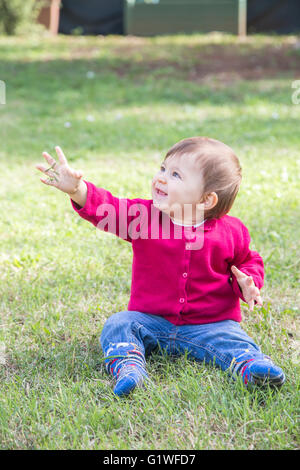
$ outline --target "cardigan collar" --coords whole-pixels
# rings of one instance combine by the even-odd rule
[[[181,224],[175,223],[170,219],[173,224],[174,225],[178,225],[186,228],[189,227],[193,229],[196,228],[200,227],[203,228],[204,231],[209,231],[213,229],[216,223],[216,219],[213,219],[205,220],[204,223],[192,225],[193,226],[189,226]]]
[[[215,226],[217,219],[214,218],[214,219],[205,220],[203,225],[202,223],[200,226],[205,231],[203,232],[212,230]],[[161,211],[153,205],[153,200],[150,200],[150,202],[156,210],[160,212],[162,215],[162,211]],[[179,225],[181,224],[175,224],[170,217],[170,221],[171,221],[173,225]],[[193,228],[196,226],[190,226]],[[181,225],[182,226],[184,227],[185,226]]]

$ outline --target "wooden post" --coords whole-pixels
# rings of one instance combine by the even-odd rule
[[[247,34],[247,0],[239,0],[238,13],[238,35],[241,37],[245,37]]]
[[[53,35],[57,35],[59,27],[60,7],[61,0],[48,0],[48,5],[42,8],[38,18],[38,22],[44,25]]]
[[[60,8],[60,0],[52,0],[50,10],[50,24],[49,28],[51,33],[55,35],[58,33],[59,24]]]

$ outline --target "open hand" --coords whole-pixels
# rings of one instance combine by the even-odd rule
[[[70,195],[74,194],[77,190],[79,186],[81,179],[83,175],[81,171],[76,171],[69,167],[67,160],[61,148],[57,146],[55,149],[59,160],[59,164],[51,155],[46,152],[42,154],[45,159],[50,166],[49,169],[42,165],[36,165],[36,168],[46,175],[49,177],[45,179],[39,178],[43,183],[47,185],[53,186]]]
[[[255,302],[259,307],[263,304],[259,289],[255,285],[252,276],[249,276],[239,270],[236,266],[232,266],[231,269],[232,273],[234,274],[239,285],[242,291],[243,296],[245,300],[248,304],[251,311],[253,310]]]

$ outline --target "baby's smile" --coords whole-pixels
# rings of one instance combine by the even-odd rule
[[[156,194],[159,196],[161,196],[166,197],[167,195],[167,193],[166,192],[162,190],[157,187],[155,187]]]

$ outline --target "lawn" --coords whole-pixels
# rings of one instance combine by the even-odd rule
[[[0,221],[0,381],[0,449],[296,449],[299,445],[297,421],[299,413],[299,277],[299,189],[300,145],[299,124],[300,106],[292,102],[293,82],[300,78],[300,44],[295,36],[255,36],[242,41],[230,35],[211,34],[152,38],[114,37],[0,38],[0,79],[6,83],[6,105],[0,105],[0,158],[2,211]],[[128,306],[131,278],[131,244],[101,231],[76,216],[66,195],[41,183],[35,165],[43,161],[42,152],[47,151],[54,155],[54,145],[60,145],[74,168],[83,170],[85,179],[109,190],[118,197],[149,198],[151,180],[168,148],[183,137],[206,135],[223,141],[235,149],[243,168],[243,183],[231,214],[241,218],[248,227],[252,238],[252,247],[262,254],[266,267],[266,278],[263,290],[264,307],[251,313],[243,303],[243,327],[285,371],[288,380],[281,390],[248,390],[231,381],[219,370],[190,361],[185,357],[176,358],[154,355],[147,361],[151,384],[147,390],[138,390],[126,400],[116,399],[112,392],[112,381],[104,371],[99,336],[106,318]]]

